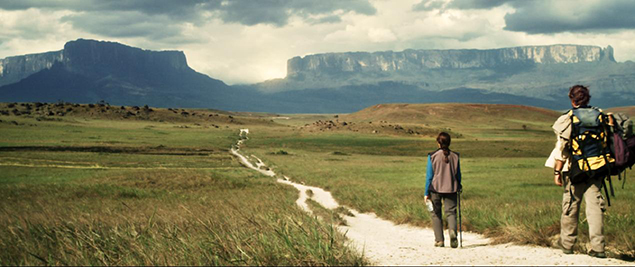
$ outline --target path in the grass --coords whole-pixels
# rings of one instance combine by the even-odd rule
[[[613,259],[596,259],[583,254],[565,255],[560,250],[545,247],[512,245],[512,244],[489,245],[489,240],[481,235],[469,232],[463,232],[463,248],[450,249],[446,230],[446,247],[438,248],[433,246],[434,234],[432,229],[402,225],[396,225],[390,221],[382,219],[371,213],[360,213],[349,208],[355,216],[343,216],[349,226],[338,226],[339,230],[344,233],[354,246],[375,265],[521,265],[525,266],[548,265],[632,265],[634,263]],[[330,193],[320,188],[294,183],[286,177],[276,179],[278,182],[295,187],[300,193],[296,203],[305,211],[312,212],[306,202],[309,198],[319,203],[327,209],[334,209],[340,206]],[[271,177],[276,177],[276,173],[267,168],[261,160],[254,156],[245,156],[240,153],[240,147],[246,138],[248,130],[244,128],[241,132],[242,139],[238,142],[237,146],[231,149],[231,153],[237,156],[243,165]],[[306,190],[311,190],[313,195],[309,197]],[[256,163],[252,163],[249,159],[253,159]]]

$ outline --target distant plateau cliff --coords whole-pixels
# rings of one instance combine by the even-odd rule
[[[559,109],[568,108],[567,88],[575,84],[584,84],[591,88],[593,106],[610,107],[635,104],[635,62],[615,62],[613,47],[559,44],[544,46],[528,46],[494,49],[416,50],[368,52],[324,53],[291,58],[287,62],[288,73],[286,78],[267,81],[258,84],[229,86],[221,81],[197,72],[189,67],[184,53],[180,51],[150,51],[113,42],[79,39],[65,44],[62,50],[44,53],[9,57],[0,60],[0,102],[46,102],[67,101],[81,103],[93,103],[103,100],[114,105],[148,105],[158,107],[210,108],[237,111],[255,111],[289,113],[329,113],[352,112],[380,103],[426,103],[455,102],[520,104]]]
[[[62,100],[83,103],[92,103],[102,100],[115,104],[164,106],[205,107],[225,104],[232,96],[230,87],[220,81],[195,71],[188,66],[185,55],[182,51],[150,51],[113,42],[79,39],[65,43],[63,50],[44,53],[9,57],[0,60],[0,101],[40,101],[49,102]]]
[[[151,51],[127,46],[113,42],[103,42],[91,40],[80,39],[66,43],[63,50],[45,53],[8,57],[0,60],[0,86],[17,82],[24,78],[45,69],[49,69],[56,63],[61,63],[68,71],[86,74],[112,73],[125,76],[134,73],[138,73],[142,70],[150,70],[162,72],[168,72],[181,71],[189,69],[185,56],[182,51]]]
[[[545,64],[565,64],[589,62],[597,62],[605,60],[615,62],[612,47],[602,48],[595,46],[567,45],[551,45],[549,46],[530,46],[483,50],[470,49],[452,50],[407,50],[400,52],[387,51],[370,53],[364,52],[331,53],[310,55],[289,59],[287,65],[287,74],[289,78],[295,77],[303,74],[308,75],[352,73],[359,72],[414,72],[432,69],[459,69],[482,68],[494,68],[512,65]]]

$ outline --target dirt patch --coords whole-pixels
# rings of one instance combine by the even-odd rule
[[[429,136],[435,136],[440,130],[436,129],[413,125],[394,123],[382,120],[380,121],[360,122],[346,121],[342,121],[335,119],[337,120],[319,120],[311,124],[307,124],[301,127],[300,130],[306,132],[354,132],[374,134],[393,135]]]
[[[237,113],[229,113],[216,110],[206,109],[155,108],[147,106],[117,106],[101,101],[95,104],[78,104],[65,102],[51,103],[0,103],[0,116],[12,116],[34,118],[39,121],[59,121],[66,117],[74,117],[115,120],[135,120],[165,122],[177,122],[204,123],[203,127],[210,127],[217,128],[224,127],[228,124],[235,125],[249,124],[264,125],[274,124],[270,119],[266,119],[262,117],[251,116],[242,116]]]
[[[152,147],[120,147],[98,146],[83,146],[85,147],[77,146],[9,146],[5,147],[0,147],[0,152],[32,151],[61,152],[84,152],[103,153],[126,154],[166,155],[193,156],[207,156],[215,153],[224,152],[228,150],[198,149],[176,148],[170,148],[162,146]]]

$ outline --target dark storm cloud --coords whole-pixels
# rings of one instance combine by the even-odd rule
[[[133,1],[121,0],[50,0],[46,1],[38,0],[4,0],[0,2],[0,9],[11,10],[19,10],[31,8],[38,8],[61,9],[79,11],[118,11],[128,10],[143,11],[149,14],[160,14],[171,13],[173,14],[184,13],[184,11],[189,11],[194,7],[203,5],[216,6],[220,6],[221,0],[184,0],[180,1],[166,0],[137,0]]]
[[[123,12],[101,14],[97,16],[91,12],[82,13],[66,16],[61,19],[62,22],[70,22],[74,28],[101,35],[112,37],[146,37],[158,40],[171,37],[180,34],[180,26],[173,24],[173,20],[165,16],[153,16],[133,11],[121,11]]]
[[[285,26],[291,16],[298,16],[305,19],[309,19],[317,15],[333,16],[335,11],[354,12],[359,14],[372,15],[376,13],[375,8],[366,0],[351,0],[347,1],[335,0],[323,0],[319,1],[307,0],[274,0],[240,1],[202,0],[184,0],[180,1],[168,0],[113,0],[109,1],[97,0],[53,0],[49,1],[27,0],[2,0],[0,4],[0,9],[11,10],[21,10],[33,8],[56,10],[69,10],[81,12],[93,12],[95,16],[101,16],[106,12],[126,12],[133,11],[152,16],[166,16],[172,19],[177,23],[182,22],[197,22],[204,17],[205,12],[211,12],[226,22],[240,23],[245,25],[268,24],[279,26]],[[326,23],[335,21],[335,18],[325,19]]]
[[[159,41],[181,42],[185,43],[201,41],[201,38],[185,38],[182,33],[183,27],[187,22],[198,26],[213,18],[217,18],[228,23],[236,23],[246,25],[267,24],[279,27],[288,24],[291,17],[298,17],[311,24],[332,23],[341,21],[341,14],[352,12],[359,14],[372,15],[376,13],[375,8],[366,0],[352,0],[348,1],[334,0],[323,0],[319,1],[305,0],[268,0],[246,1],[198,0],[137,0],[133,1],[123,0],[51,0],[47,1],[31,0],[0,0],[0,9],[9,10],[24,10],[33,8],[47,11],[68,10],[76,12],[60,19],[70,24],[76,29],[87,32],[110,37],[144,37]]]
[[[505,16],[506,27],[504,29],[509,31],[524,32],[532,34],[547,34],[563,32],[602,32],[629,29],[635,29],[635,1],[607,1],[599,2],[593,5],[580,3],[583,9],[564,10],[548,2],[541,2],[538,4],[516,4],[516,13],[510,13]]]
[[[231,1],[233,2],[228,2],[220,8],[219,13],[223,21],[244,24],[244,25],[269,24],[280,26],[287,24],[288,19],[287,10],[285,6],[286,1]]]
[[[330,0],[313,1],[309,0],[283,1],[285,0],[265,0],[261,1],[232,1],[224,2],[219,9],[219,13],[222,19],[227,22],[234,22],[246,25],[265,24],[270,24],[278,26],[283,26],[287,24],[290,17],[295,15],[313,22],[320,22],[320,20],[315,20],[311,17],[318,15],[327,15],[339,10],[346,12],[353,12],[368,15],[372,15],[376,13],[376,9],[366,0],[354,0],[350,1]],[[329,23],[339,21],[339,17],[333,19],[334,15],[330,15],[327,19],[323,20],[324,23]]]
[[[150,15],[164,15],[181,20],[188,20],[197,19],[199,10],[209,8],[216,8],[220,6],[221,0],[202,1],[204,0],[186,0],[182,1],[162,0],[137,0],[133,1],[119,0],[101,1],[103,0],[53,0],[49,1],[27,0],[4,0],[0,2],[0,9],[11,10],[20,10],[34,8],[56,10],[66,10],[86,12],[101,12],[134,11]]]
[[[584,1],[562,0],[558,1],[536,0],[455,0],[446,4],[443,0],[424,0],[413,6],[413,10],[420,11],[438,10],[442,11],[450,9],[469,10],[489,9],[501,6],[506,4],[516,10],[511,13],[507,13],[504,18],[506,23],[504,30],[534,34],[548,34],[564,32],[603,32],[627,29],[635,29],[635,1],[629,0],[595,1]]]
[[[181,1],[163,0],[137,0],[133,1],[117,0],[104,1],[100,0],[53,0],[47,1],[25,0],[2,0],[0,4],[0,9],[11,10],[39,9],[45,11],[69,10],[75,13],[62,17],[60,21],[69,23],[76,29],[109,37],[144,37],[159,41],[173,40],[179,40],[183,43],[198,42],[202,39],[188,38],[182,36],[182,26],[186,23],[201,24],[205,19],[202,14],[204,10],[212,10],[221,7],[221,1],[185,0]]]

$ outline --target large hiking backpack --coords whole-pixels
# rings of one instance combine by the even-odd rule
[[[608,118],[600,109],[593,107],[586,107],[582,108],[575,108],[567,112],[571,119],[572,127],[571,136],[569,144],[572,155],[570,173],[569,177],[572,184],[580,183],[592,178],[596,178],[608,176],[612,172],[611,168],[615,161],[614,155],[611,153],[611,149],[609,143],[609,133]]]

